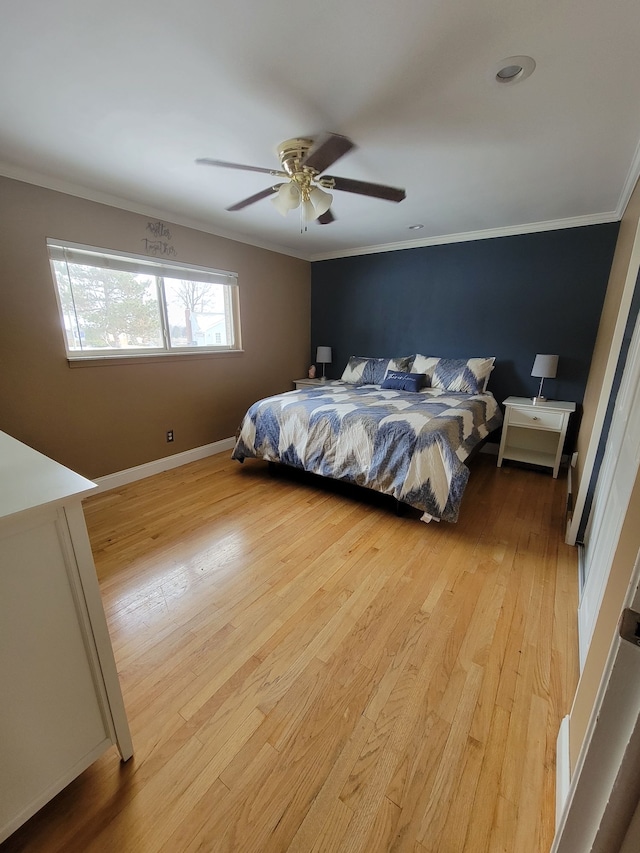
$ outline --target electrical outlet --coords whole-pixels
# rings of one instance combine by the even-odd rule
[[[166,441],[170,443],[174,441],[174,433],[173,429],[167,431],[166,436]]]

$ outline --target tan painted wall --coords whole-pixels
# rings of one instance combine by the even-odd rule
[[[157,359],[149,363],[70,368],[66,356],[45,241],[49,237],[142,255],[147,223],[155,219],[5,178],[0,178],[0,401],[0,429],[92,479],[234,435],[245,410],[255,399],[293,388],[291,380],[306,374],[310,356],[310,263],[167,222],[178,261],[238,272],[244,353],[209,357]],[[168,446],[165,435],[170,428],[175,430],[175,442]]]
[[[637,478],[631,497],[589,650],[575,696],[570,719],[570,755],[572,771],[575,767],[599,686],[610,647],[615,634],[624,599],[640,545],[640,478]],[[584,415],[578,440],[579,455],[586,453],[613,332],[617,318],[633,245],[640,220],[640,182],[635,189],[622,221],[608,288],[584,401]]]

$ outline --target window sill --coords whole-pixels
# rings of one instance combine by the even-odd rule
[[[180,362],[205,359],[235,358],[244,355],[244,350],[238,350],[187,352],[176,353],[172,352],[163,353],[108,356],[68,357],[67,360],[69,368],[99,367],[128,365],[132,363],[139,364],[147,364],[160,363],[164,361]]]

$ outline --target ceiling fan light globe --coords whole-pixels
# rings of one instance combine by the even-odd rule
[[[289,211],[299,206],[300,202],[300,192],[297,186],[292,181],[281,185],[277,193],[271,200],[275,207],[282,216],[286,216]]]
[[[318,215],[315,210],[313,203],[309,200],[302,203],[304,221],[307,222],[313,221]]]
[[[314,212],[314,218],[320,216],[328,211],[333,201],[333,195],[324,191],[316,186],[310,191],[310,200],[313,206]]]
[[[270,199],[276,210],[285,218],[290,208],[284,206],[281,200],[277,194]]]

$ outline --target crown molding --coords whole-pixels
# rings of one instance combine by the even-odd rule
[[[310,260],[308,253],[294,252],[289,248],[254,239],[232,232],[213,228],[207,223],[158,208],[106,193],[19,167],[0,161],[0,175],[12,179],[119,209],[168,222],[254,247],[308,261]]]
[[[338,252],[317,254],[311,257],[311,262],[386,252],[398,251],[415,248],[512,236],[615,222],[619,221],[621,215],[616,210],[599,214],[594,214],[549,221],[532,223],[468,232],[429,237],[373,246],[362,247]]]
[[[637,148],[615,210],[569,218],[429,237],[314,254],[302,251],[294,252],[290,248],[254,239],[232,232],[213,228],[207,223],[179,215],[160,208],[156,208],[29,170],[0,161],[0,176],[20,181],[148,217],[153,217],[229,240],[306,261],[313,262],[424,247],[565,229],[620,221],[640,175],[640,142]]]

